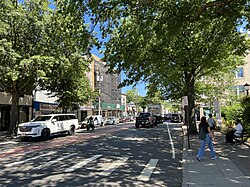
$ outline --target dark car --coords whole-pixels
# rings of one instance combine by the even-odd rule
[[[181,114],[177,113],[173,113],[172,115],[171,113],[171,120],[172,124],[174,122],[180,123],[181,121]]]
[[[141,126],[143,127],[147,126],[152,127],[154,127],[156,123],[155,122],[155,117],[151,114],[153,113],[147,112],[141,112],[141,114],[140,112],[136,118],[135,127],[138,128]]]
[[[167,113],[169,114],[164,114],[164,121],[171,121],[171,113]]]
[[[163,123],[163,119],[161,115],[159,114],[155,114],[153,115],[155,118],[155,125],[162,123]]]

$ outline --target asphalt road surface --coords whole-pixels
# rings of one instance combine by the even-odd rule
[[[160,124],[154,128],[142,128],[136,129],[133,124],[124,124],[111,126],[107,126],[91,131],[82,130],[78,132],[76,136],[63,136],[55,137],[45,142],[38,141],[28,142],[12,142],[0,143],[0,186],[61,186],[144,186],[160,186],[164,187],[169,186],[181,186],[182,182],[182,151],[183,145],[182,130],[180,124],[166,124]]]

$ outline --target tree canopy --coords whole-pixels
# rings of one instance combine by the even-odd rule
[[[0,89],[12,94],[12,101],[9,134],[13,134],[16,128],[18,113],[19,97],[26,94],[31,95],[33,90],[37,87],[50,90],[59,98],[59,103],[65,107],[71,106],[73,102],[84,103],[91,97],[92,93],[86,73],[90,62],[83,56],[87,56],[94,40],[84,21],[83,15],[86,9],[84,4],[79,1],[69,0],[59,0],[53,1],[54,8],[50,8],[51,5],[49,0],[27,0],[23,1],[13,0],[0,1]]]
[[[196,81],[203,76],[208,76],[214,73],[229,71],[234,69],[244,61],[241,60],[248,46],[244,35],[236,30],[245,20],[248,21],[248,5],[247,1],[230,1],[226,0],[210,1],[184,0],[180,1],[172,0],[156,0],[114,1],[101,1],[95,0],[91,5],[97,21],[104,23],[102,25],[103,37],[110,33],[110,40],[106,42],[105,59],[112,70],[115,66],[118,71],[125,71],[127,76],[122,85],[128,85],[142,80],[146,82],[152,90],[160,89],[165,97],[180,98],[184,95],[188,96],[189,106],[188,104],[187,118],[190,125],[190,133],[196,133],[196,127],[194,123],[195,85]]]

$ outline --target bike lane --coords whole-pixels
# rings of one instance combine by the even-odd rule
[[[28,153],[49,149],[54,149],[78,143],[80,143],[89,139],[95,138],[99,138],[105,136],[109,136],[116,132],[126,130],[134,126],[130,124],[125,124],[127,125],[119,125],[111,127],[110,126],[97,129],[93,131],[89,131],[83,130],[78,134],[82,133],[81,135],[69,136],[64,137],[59,139],[55,138],[44,142],[39,142],[39,145],[35,145],[19,146],[17,144],[17,147],[8,148],[0,153],[0,158],[6,160],[11,159],[14,157],[22,156]]]

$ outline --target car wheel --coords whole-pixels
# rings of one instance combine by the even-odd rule
[[[49,139],[50,137],[50,130],[48,129],[43,129],[41,135],[41,140],[45,141]]]
[[[73,125],[70,127],[69,134],[70,135],[75,135],[75,127]]]
[[[22,141],[26,141],[30,138],[26,137],[21,137],[23,138],[19,138],[21,142]]]

